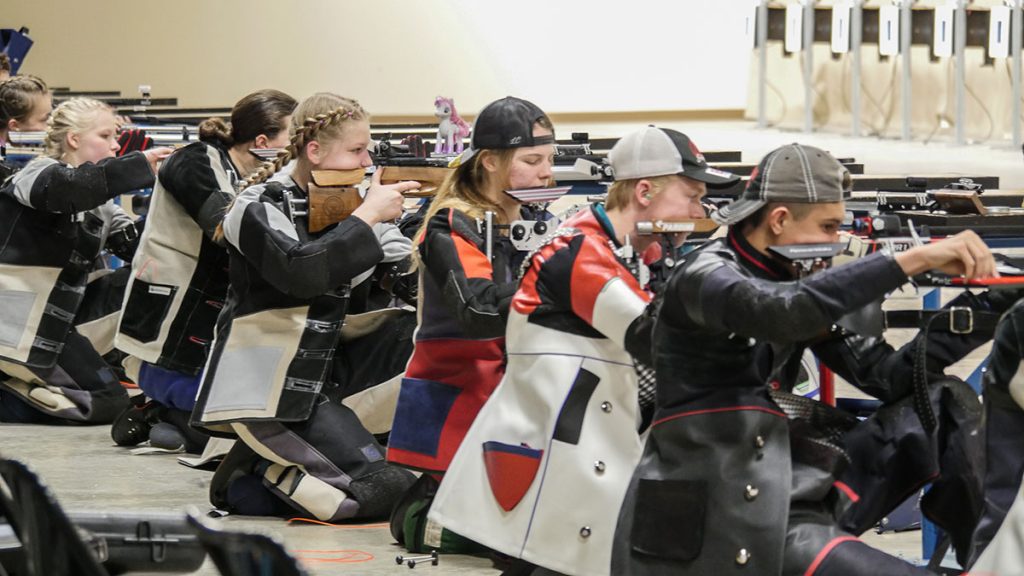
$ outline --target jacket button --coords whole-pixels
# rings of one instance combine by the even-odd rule
[[[745,549],[740,549],[737,554],[735,560],[737,564],[742,566],[747,564],[751,558],[751,554]]]
[[[612,405],[610,402],[606,401],[601,403],[601,410],[606,413],[610,413],[612,410]]]
[[[585,526],[581,528],[579,533],[582,538],[589,538],[591,534],[591,529],[589,526]]]
[[[764,448],[766,443],[764,437],[758,434],[755,438],[754,443],[755,447],[759,449]]]
[[[759,489],[751,485],[747,485],[745,489],[744,496],[747,501],[752,501],[756,499],[759,494]]]
[[[594,470],[599,474],[604,473],[606,469],[606,464],[602,461],[595,461],[594,466]]]

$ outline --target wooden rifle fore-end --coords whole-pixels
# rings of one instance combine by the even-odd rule
[[[403,193],[406,197],[419,198],[432,197],[444,181],[455,170],[451,168],[434,166],[410,166],[392,165],[382,167],[381,182],[385,184],[391,184],[403,181],[416,181],[421,183],[421,187],[416,190],[407,191]]]
[[[692,219],[668,221],[663,220],[651,221],[642,221],[637,223],[637,232],[641,235],[690,233],[695,232],[701,233],[714,231],[720,225],[710,218],[701,218],[699,219]]]
[[[316,170],[312,171],[308,194],[308,211],[309,231],[315,233],[348,217],[362,204],[363,199],[356,187],[365,177],[365,171],[361,168],[350,170]],[[381,170],[381,184],[391,184],[403,181],[416,181],[422,184],[420,189],[403,192],[404,196],[414,198],[431,197],[453,169],[444,167],[422,166],[384,166],[377,169]]]

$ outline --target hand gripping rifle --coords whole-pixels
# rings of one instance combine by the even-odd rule
[[[292,220],[298,216],[308,216],[308,230],[315,233],[346,218],[362,204],[364,192],[359,187],[367,174],[360,168],[352,170],[313,170],[309,184],[307,199],[300,199],[286,193],[287,203]],[[453,170],[446,167],[427,165],[418,166],[408,165],[385,165],[376,168],[382,171],[381,182],[386,185],[404,181],[418,181],[424,185],[420,189],[405,192],[404,196],[411,198],[423,198],[433,196],[440,185]]]

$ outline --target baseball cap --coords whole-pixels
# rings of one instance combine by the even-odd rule
[[[523,99],[509,96],[489,103],[478,115],[471,130],[470,147],[460,158],[463,163],[481,149],[506,149],[535,146],[555,143],[554,135],[534,136],[533,129],[537,121],[546,117],[545,113],[533,103]]]
[[[738,199],[720,209],[711,216],[715,221],[723,225],[731,225],[743,220],[770,202],[805,203],[827,203],[840,202],[849,197],[852,186],[852,182],[849,171],[828,152],[814,147],[794,143],[775,149],[765,156],[752,173],[747,186]]]
[[[709,167],[703,155],[694,143],[684,134],[674,130],[649,126],[620,138],[609,152],[608,159],[614,173],[615,180],[628,180],[678,174],[703,182],[712,187],[724,187],[735,183],[739,178],[731,173]]]

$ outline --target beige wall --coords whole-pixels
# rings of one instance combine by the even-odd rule
[[[181,106],[228,105],[255,88],[276,87],[301,98],[316,90],[330,90],[357,98],[375,115],[430,115],[435,95],[453,96],[460,110],[472,113],[489,101],[510,93],[532,99],[549,112],[601,112],[741,109],[745,106],[749,50],[743,40],[743,19],[750,0],[229,0],[1,0],[4,26],[28,26],[36,43],[23,68],[55,85],[84,89],[117,89],[134,96],[140,83],[153,85],[153,96],[178,96]]]

